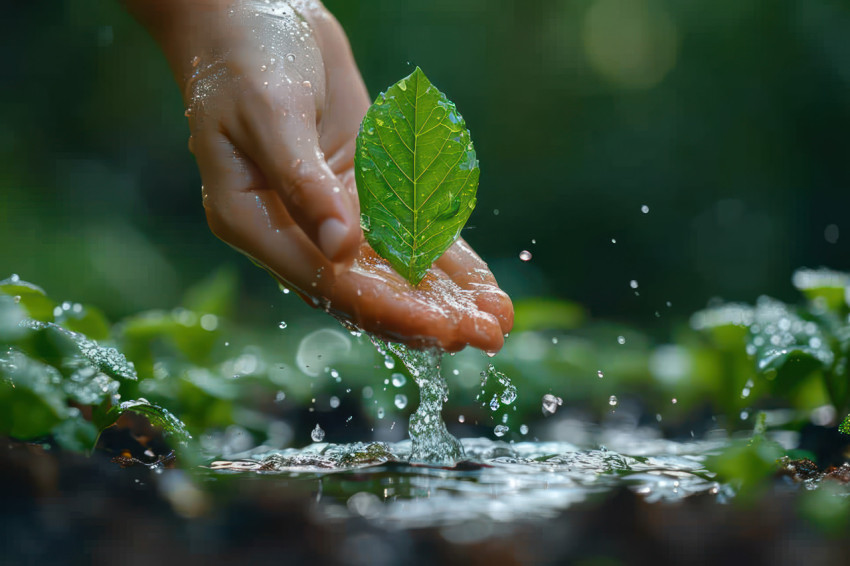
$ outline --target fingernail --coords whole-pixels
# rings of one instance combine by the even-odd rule
[[[339,251],[348,233],[348,229],[344,223],[335,218],[329,218],[322,223],[319,229],[318,238],[319,247],[328,259],[333,259]]]

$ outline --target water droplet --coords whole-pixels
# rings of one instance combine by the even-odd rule
[[[280,321],[279,325],[278,325],[280,329],[286,329],[287,327],[287,323],[284,321]]]
[[[534,245],[536,245],[536,239],[532,239],[531,242]]]
[[[677,404],[677,398],[672,398],[671,400],[672,404]]]
[[[517,396],[517,391],[516,386],[510,385],[505,388],[500,396],[501,403],[508,405],[512,403],[516,400]]]
[[[395,361],[391,356],[387,355],[384,359],[384,364],[387,369],[394,369],[395,365]]]
[[[460,371],[457,369],[453,369],[452,372],[452,374],[456,376],[460,374]]]
[[[526,250],[524,250],[520,252],[519,257],[521,261],[526,262],[530,261],[532,258],[532,253]]]
[[[509,427],[505,425],[501,424],[497,425],[494,429],[494,435],[498,437],[502,437],[509,431]]]
[[[649,211],[649,207],[646,205],[642,205],[641,208],[641,212],[645,214],[647,214]]]
[[[406,379],[404,375],[400,373],[393,373],[391,377],[393,386],[397,387],[401,387],[405,385]]]
[[[303,81],[302,84],[303,87],[308,89],[312,87],[312,85],[310,81]]]
[[[314,442],[321,442],[325,437],[325,432],[318,423],[315,428],[311,432],[311,437]]]
[[[394,405],[399,409],[404,409],[408,402],[407,396],[403,394],[396,394],[394,400]]]
[[[285,57],[288,62],[294,62],[295,58],[295,55],[291,53],[288,53]]]
[[[460,423],[464,423],[465,421],[465,416],[461,414],[461,415],[458,416],[458,422]]]
[[[626,340],[624,336],[623,337],[622,335],[617,337],[617,342],[621,345],[625,344]]]
[[[498,216],[500,212],[499,209],[493,209],[493,214],[494,216]]]
[[[519,430],[522,435],[526,435],[528,433],[529,429],[527,425],[523,424],[522,423]]]
[[[554,414],[557,410],[563,403],[562,399],[551,394],[545,394],[542,399],[542,411],[545,416],[549,416],[550,414]]]
[[[631,280],[629,284],[632,289],[637,289],[639,285],[638,284],[637,280],[633,280],[635,279]]]
[[[609,398],[608,402],[610,406],[615,406],[618,404],[618,400],[616,396],[615,395],[611,395]]]
[[[260,66],[260,71],[263,72],[267,70],[267,66],[264,64]]]
[[[552,336],[551,341],[553,345],[557,345],[558,343],[558,339],[557,337],[553,337]]]
[[[604,374],[602,370],[598,370],[597,373],[598,378],[600,379],[604,378]]]
[[[275,398],[275,403],[279,403],[285,400],[286,396],[285,392],[281,390],[276,393]]]
[[[489,406],[492,411],[496,411],[500,408],[500,404],[498,396],[494,394],[489,404]]]
[[[377,410],[377,418],[379,419],[383,419],[385,415],[385,411],[383,407],[379,407]]]
[[[617,242],[615,238],[612,238],[611,241],[612,244],[616,244]]]
[[[339,407],[340,405],[340,399],[336,396],[332,396],[329,400],[329,404],[331,408],[335,409]]]

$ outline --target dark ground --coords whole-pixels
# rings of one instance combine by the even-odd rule
[[[2,563],[8,565],[39,564],[146,564],[466,564],[470,565],[555,564],[613,565],[618,564],[845,564],[850,552],[850,539],[840,532],[828,536],[797,517],[796,488],[786,479],[778,480],[772,494],[749,507],[716,503],[713,498],[695,497],[678,504],[648,504],[626,489],[567,510],[554,520],[515,524],[483,524],[460,531],[431,528],[394,532],[378,528],[363,519],[321,520],[315,510],[317,482],[296,480],[282,476],[242,476],[212,485],[206,504],[192,506],[179,498],[165,496],[168,480],[184,473],[176,469],[159,474],[141,466],[123,468],[100,452],[89,458],[4,440],[0,449],[0,511]]]

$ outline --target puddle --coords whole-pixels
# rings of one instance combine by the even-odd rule
[[[704,494],[723,502],[733,495],[731,488],[714,481],[703,463],[705,456],[720,449],[724,442],[707,440],[682,443],[655,438],[631,436],[627,450],[617,451],[603,447],[587,450],[565,442],[524,442],[510,444],[483,438],[461,440],[467,459],[453,469],[409,464],[411,442],[338,445],[334,444],[314,444],[305,448],[254,454],[250,459],[214,462],[210,468],[209,474],[246,474],[284,476],[295,482],[313,482],[317,516],[328,520],[364,517],[374,524],[390,530],[458,525],[476,521],[516,522],[552,518],[573,505],[621,487],[631,490],[649,502],[672,502],[697,494]]]

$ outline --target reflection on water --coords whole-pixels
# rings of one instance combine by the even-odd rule
[[[290,449],[255,455],[252,459],[211,464],[212,473],[285,474],[294,481],[314,482],[318,514],[329,520],[361,516],[380,526],[391,529],[458,525],[481,520],[507,522],[555,517],[561,511],[594,495],[625,486],[650,502],[676,501],[694,494],[704,494],[724,500],[731,496],[731,489],[715,481],[703,465],[704,457],[723,446],[721,441],[696,441],[686,443],[636,436],[633,430],[628,438],[608,435],[609,447],[585,450],[565,442],[526,442],[510,444],[483,438],[462,440],[467,460],[453,469],[408,464],[411,442],[339,445],[314,444],[303,449]]]

